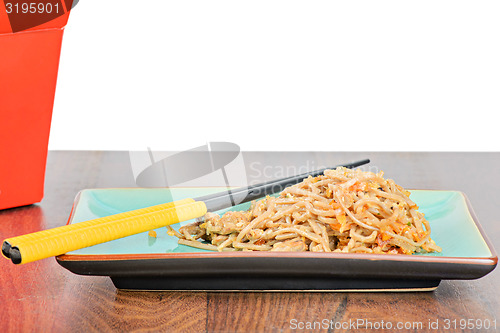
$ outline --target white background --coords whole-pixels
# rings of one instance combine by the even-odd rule
[[[71,14],[64,36],[49,149],[145,150],[149,147],[153,149],[179,150],[201,145],[209,141],[229,141],[239,144],[243,150],[323,151],[376,150],[448,150],[469,151],[500,150],[499,127],[495,114],[500,110],[500,1],[300,1],[253,0],[249,1],[81,0]]]

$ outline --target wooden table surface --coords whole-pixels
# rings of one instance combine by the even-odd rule
[[[426,332],[431,322],[440,325],[431,332],[465,332],[500,331],[500,301],[500,273],[497,269],[482,279],[465,281],[442,281],[438,289],[432,292],[412,293],[308,293],[286,292],[270,293],[127,291],[117,290],[107,277],[80,276],[71,273],[58,265],[54,258],[18,266],[2,258],[0,262],[0,332],[41,331],[45,332],[106,331],[262,332],[311,331],[308,327],[316,322],[316,331],[346,332],[353,331],[352,323],[358,321],[363,332],[370,324],[380,328],[376,332],[395,331]],[[500,153],[357,153],[252,153],[243,153],[248,179],[252,183],[300,170],[332,165],[368,157],[372,161],[368,168],[372,171],[384,170],[385,176],[408,188],[458,190],[462,191],[468,196],[479,220],[496,249],[500,249],[500,220],[498,199],[500,160]],[[136,187],[128,152],[88,152],[58,151],[49,153],[46,176],[45,197],[40,204],[0,211],[0,239],[63,225],[66,223],[76,192],[86,188],[119,187]],[[398,322],[414,328],[406,330],[383,329]],[[473,328],[460,329],[461,320],[474,320]],[[489,322],[492,327],[488,331],[478,327]]]

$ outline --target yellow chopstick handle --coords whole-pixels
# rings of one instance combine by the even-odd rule
[[[93,220],[85,222],[87,224],[79,224],[79,226],[74,228],[83,228],[87,225],[102,224],[109,222],[113,223],[119,219],[145,214],[170,208],[194,202],[194,199],[189,198],[180,200],[147,207],[121,213],[111,215]],[[20,246],[25,242],[33,242],[33,235],[36,235],[37,241],[41,241],[45,237],[49,237],[53,235],[52,229],[38,232],[15,237],[4,240],[4,244],[6,242],[12,247],[16,247]],[[64,227],[57,228],[62,235],[66,230],[71,233],[72,228],[67,228],[67,226],[62,226]]]
[[[96,221],[89,224],[102,224],[108,222],[113,222],[119,219],[126,218],[131,216],[135,216],[162,210],[185,204],[194,202],[194,199],[188,198],[186,199],[180,200],[147,207],[135,210],[129,211],[100,218],[94,220],[92,221]],[[24,235],[15,237],[4,240],[3,247],[7,246],[8,248],[15,247],[20,247],[25,242],[29,243],[33,241],[33,234]],[[41,241],[45,237],[51,236],[54,234],[50,229],[45,231],[37,232],[36,235],[37,241]],[[66,230],[71,233],[71,228],[62,227],[65,229],[59,229],[59,232],[62,233]],[[8,257],[8,252],[1,251],[4,257]],[[83,228],[86,226],[83,224],[77,228]]]
[[[159,208],[155,206],[78,223],[68,225],[4,240],[11,246],[11,258],[14,263],[26,263],[42,259],[98,244],[172,224],[203,216],[207,211],[205,203],[189,199],[175,202]],[[19,252],[20,258],[13,258],[12,253]]]

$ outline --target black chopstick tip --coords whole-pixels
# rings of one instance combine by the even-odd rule
[[[22,257],[20,252],[18,248],[16,247],[11,247],[10,252],[9,250],[10,256],[11,261],[15,264],[20,264],[22,261]]]
[[[10,253],[11,245],[6,241],[4,241],[2,245],[2,253],[6,258],[10,258]]]
[[[364,159],[362,160],[361,160],[346,164],[345,165],[347,168],[352,169],[366,164],[370,163],[370,159]]]

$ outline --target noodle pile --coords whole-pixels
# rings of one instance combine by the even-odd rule
[[[302,251],[325,252],[397,254],[409,254],[427,252],[440,252],[441,248],[430,238],[430,225],[416,205],[409,197],[410,193],[390,179],[383,179],[383,172],[377,173],[354,170],[340,167],[334,170],[326,170],[323,175],[308,178],[301,182],[282,191],[278,197],[268,197],[252,203],[250,210],[241,212],[228,211],[222,217],[213,213],[207,213],[203,222],[196,222],[180,228],[178,232],[169,227],[169,233],[179,237],[179,243],[205,249],[223,251],[234,250],[273,251]]]

